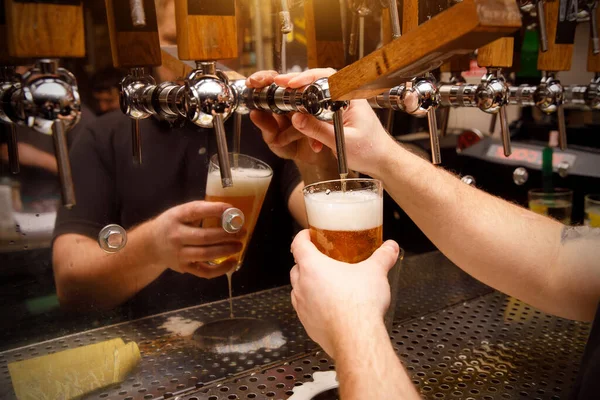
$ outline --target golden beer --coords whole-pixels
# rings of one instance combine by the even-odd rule
[[[351,179],[346,181],[346,190],[342,191],[341,181],[331,181],[310,185],[305,188],[304,194],[311,240],[322,253],[336,260],[349,263],[358,263],[370,257],[383,243],[383,205],[381,184],[379,181],[362,179],[358,180]]]
[[[218,167],[213,166],[213,159],[216,164],[216,157],[212,157],[207,179],[205,200],[213,202],[225,202],[242,211],[245,217],[244,227],[246,234],[241,240],[243,247],[239,253],[211,261],[212,263],[219,264],[227,260],[235,259],[238,268],[242,263],[246,250],[259,216],[272,176],[272,171],[267,164],[248,156],[238,155],[238,167],[232,167],[232,173],[233,187],[222,188],[220,173]],[[202,225],[206,228],[213,227],[221,227],[220,218],[205,218]]]

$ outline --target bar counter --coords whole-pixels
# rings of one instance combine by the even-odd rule
[[[566,399],[576,376],[589,331],[589,325],[549,316],[517,300],[497,292],[468,276],[437,252],[407,258],[403,261],[393,329],[390,336],[395,349],[424,398],[439,399]],[[202,348],[191,336],[195,329],[207,322],[229,317],[228,300],[206,304],[62,337],[0,353],[0,398],[15,398],[7,365],[13,362],[115,338],[137,342],[142,360],[124,382],[87,394],[88,399],[162,399],[175,398],[191,400],[246,399],[288,399],[293,393],[294,388],[313,381],[313,373],[334,370],[333,361],[310,340],[296,316],[289,299],[290,287],[287,286],[234,298],[233,307],[235,316],[263,320],[265,329],[257,338],[239,345]],[[319,396],[321,400],[335,397]]]

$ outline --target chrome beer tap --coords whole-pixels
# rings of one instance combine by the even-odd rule
[[[543,77],[534,94],[534,100],[537,107],[546,114],[550,114],[556,112],[558,125],[559,137],[559,146],[561,150],[565,150],[567,146],[566,129],[566,125],[564,112],[563,97],[564,89],[554,72],[545,72]]]
[[[21,77],[20,87],[16,86],[3,92],[2,99],[2,110],[3,120],[8,119],[14,123],[31,128],[43,134],[52,135],[54,142],[55,153],[61,185],[62,203],[68,208],[76,204],[72,180],[70,163],[68,153],[66,132],[72,128],[80,119],[80,99],[76,79],[69,71],[58,66],[58,61],[53,59],[41,59]]]
[[[483,111],[487,113],[499,115],[501,131],[502,142],[505,156],[507,157],[512,153],[506,108],[508,101],[509,88],[502,73],[500,68],[488,68],[488,73],[482,77],[481,83],[478,85],[476,93],[478,107]]]
[[[434,79],[432,75],[428,74],[426,76],[414,78],[411,82],[403,85],[397,86],[384,93],[368,99],[369,104],[374,108],[386,108],[403,111],[417,117],[423,117],[427,116],[428,120],[432,160],[433,165],[441,163],[441,153],[440,149],[437,122],[435,111],[439,104],[440,95]]]
[[[592,110],[600,110],[600,73],[596,73],[588,85],[571,85],[564,88],[563,103],[565,105],[591,109]]]
[[[342,117],[343,111],[348,105],[348,101],[332,101],[330,93],[328,79],[323,77],[306,86],[294,89],[280,87],[274,84],[261,88],[246,88],[243,80],[234,81],[231,85],[235,94],[235,110],[239,113],[247,113],[249,109],[254,109],[281,114],[296,112],[313,115],[320,120],[329,122],[333,121],[336,143],[336,150],[338,161],[338,169],[341,177],[345,178],[348,174]]]
[[[224,122],[235,111],[236,103],[236,90],[232,88],[226,75],[216,68],[216,62],[196,62],[197,68],[191,71],[186,79],[185,90],[185,111],[189,120],[198,126],[205,128],[215,128],[222,187],[229,187],[233,185]]]

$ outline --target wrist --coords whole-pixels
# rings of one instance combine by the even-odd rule
[[[340,354],[352,353],[359,349],[372,340],[388,340],[388,334],[385,326],[383,317],[378,316],[376,312],[365,312],[355,311],[346,318],[341,319],[332,324],[332,331],[336,336],[332,339],[333,353],[331,356],[336,360]]]
[[[308,163],[300,161],[294,161],[300,173],[305,184],[309,184],[322,181],[337,179],[339,179],[339,174],[335,157],[331,153],[331,157],[321,157],[322,159],[316,163]]]

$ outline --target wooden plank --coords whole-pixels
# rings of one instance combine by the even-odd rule
[[[332,75],[329,79],[332,97],[337,100],[347,100],[374,96],[413,77],[436,68],[455,54],[466,54],[501,37],[509,35],[521,27],[521,17],[519,8],[514,0],[464,0],[397,39]]]
[[[477,60],[479,67],[499,67],[506,68],[511,67],[513,63],[514,41],[514,37],[503,37],[478,49]]]
[[[161,65],[161,60],[160,45],[157,24],[155,6],[153,1],[144,1],[144,9],[146,17],[146,26],[141,28],[134,27],[131,20],[128,2],[120,0],[105,0],[113,63],[114,66],[120,68],[126,68],[146,66],[157,66]]]
[[[213,60],[238,58],[237,25],[234,0],[175,0],[177,31],[177,40],[179,59],[186,60],[209,61]],[[210,7],[225,7],[230,4],[234,4],[232,8],[215,15],[215,10]],[[208,14],[208,10],[212,10],[213,14]]]
[[[459,72],[468,71],[470,68],[471,54],[462,54],[453,56],[446,62],[440,67],[441,72]]]
[[[588,49],[587,70],[590,72],[600,72],[600,54],[594,55],[593,52],[592,40],[589,41]],[[597,7],[595,16],[589,16],[592,18],[596,18],[597,24],[600,23],[600,7]]]
[[[403,34],[407,33],[417,28],[419,25],[420,18],[419,17],[419,0],[402,0],[402,22],[401,26]]]
[[[12,57],[28,58],[65,57],[85,57],[85,45],[83,12],[82,5],[62,5],[43,3],[17,2],[13,0],[5,0],[5,5],[7,24],[8,54]]]
[[[346,65],[345,58],[345,52],[342,28],[340,4],[339,0],[305,0],[304,7],[306,26],[307,50],[308,68],[320,68],[329,67],[337,69],[341,69]]]
[[[548,38],[548,50],[544,52],[539,51],[538,60],[538,70],[545,71],[566,71],[571,70],[573,50],[573,44],[556,44],[557,23],[559,16],[559,0],[554,1],[545,1],[544,4],[546,16],[546,27]]]

